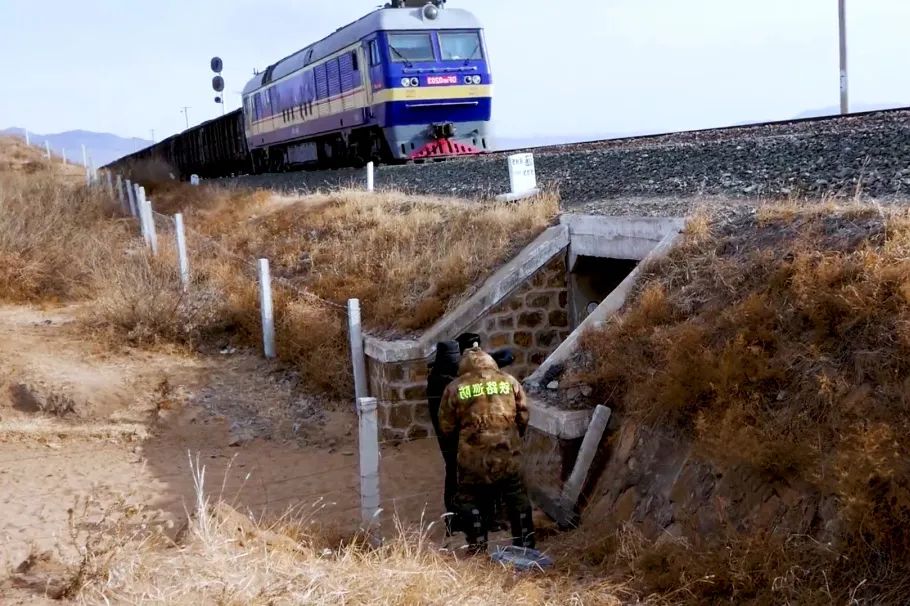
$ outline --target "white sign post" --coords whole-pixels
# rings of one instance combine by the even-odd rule
[[[260,288],[260,296],[261,318],[263,337],[263,348],[265,357],[271,359],[276,357],[275,327],[274,322],[273,305],[270,274],[269,267],[269,261],[263,258],[258,260],[258,273]]]
[[[183,290],[187,292],[189,285],[189,267],[183,218],[182,213],[176,213],[174,217],[179,270]]]
[[[533,153],[523,153],[521,154],[515,154],[508,157],[508,162],[510,185],[510,193],[497,196],[497,201],[514,201],[533,196],[539,193],[536,176]]]

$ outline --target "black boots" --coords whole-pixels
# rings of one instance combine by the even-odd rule
[[[522,547],[533,549],[535,547],[534,529],[532,517],[532,510],[528,508],[517,513],[512,513],[510,518],[513,546]]]

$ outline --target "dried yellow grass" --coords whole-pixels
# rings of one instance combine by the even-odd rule
[[[518,574],[481,558],[472,559],[441,551],[429,538],[431,524],[411,531],[398,526],[380,548],[373,548],[357,536],[340,541],[327,539],[314,521],[318,504],[304,512],[299,509],[271,522],[247,517],[220,500],[204,497],[203,474],[195,468],[196,504],[188,526],[172,543],[143,509],[124,505],[121,510],[93,516],[102,521],[78,526],[90,529],[79,539],[80,559],[72,563],[67,578],[56,580],[63,594],[85,604],[128,603],[183,605],[206,603],[231,604],[381,605],[454,604],[493,606],[536,605],[620,605],[632,596],[620,586],[596,579],[570,578],[557,573]],[[140,519],[145,532],[136,532]]]
[[[253,194],[241,202],[236,191],[215,189],[210,200],[186,208],[197,228],[216,238],[233,251],[250,258],[269,257],[274,273],[340,305],[350,298],[361,299],[365,325],[374,331],[397,333],[423,329],[442,316],[474,286],[546,228],[558,213],[558,199],[551,194],[512,204],[468,201],[406,195],[392,191],[372,193],[352,189],[299,197]]]

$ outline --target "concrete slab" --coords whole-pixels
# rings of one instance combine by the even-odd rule
[[[684,226],[685,220],[681,218],[623,217],[580,215],[569,214],[561,216],[560,223],[569,227],[570,235],[569,271],[573,270],[579,256],[635,260],[643,260],[668,234],[679,232]]]
[[[540,193],[540,188],[534,188],[534,189],[518,193],[508,193],[495,196],[495,200],[499,202],[511,202],[529,198],[536,196]]]
[[[592,414],[591,410],[570,411],[562,410],[539,401],[530,396],[528,404],[529,408],[529,424],[540,431],[556,438],[569,440],[582,438],[585,434],[589,425]]]

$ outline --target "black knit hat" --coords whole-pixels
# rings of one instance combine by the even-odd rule
[[[456,338],[460,349],[460,353],[462,353],[476,345],[476,346],[480,347],[481,343],[480,335],[473,333],[463,333]]]
[[[431,370],[435,367],[444,367],[442,368],[453,367],[457,372],[457,368],[460,354],[459,344],[455,341],[443,341],[437,343],[434,361],[429,362],[428,366]]]

